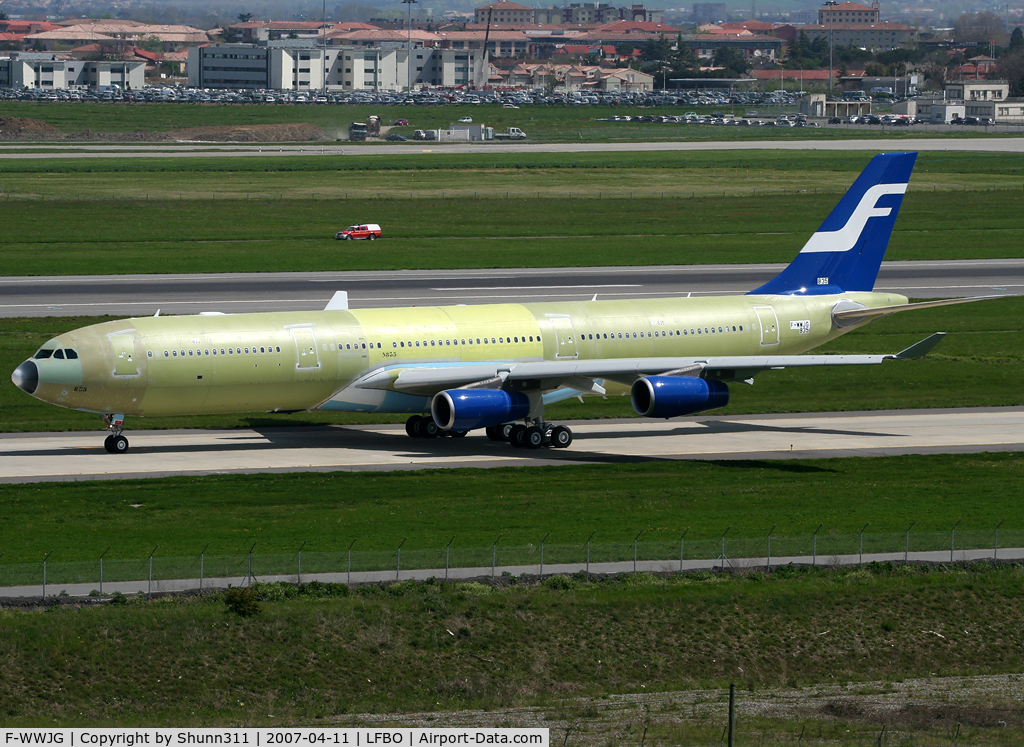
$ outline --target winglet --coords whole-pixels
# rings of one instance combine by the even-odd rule
[[[337,291],[328,303],[324,310],[326,311],[335,310],[348,310],[348,295],[346,291]]]
[[[891,357],[893,359],[900,360],[921,358],[925,356],[944,339],[947,333],[943,332],[938,332],[898,353]]]

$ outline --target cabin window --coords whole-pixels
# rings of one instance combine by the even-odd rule
[[[169,351],[165,350],[164,352],[164,356],[165,358],[169,357]]]
[[[235,350],[236,354],[240,355],[241,354],[241,350],[240,348],[236,348]]]
[[[279,353],[281,352],[281,348],[279,347],[280,346],[276,347],[276,352]]]
[[[172,355],[173,357],[177,357],[177,351],[172,351]]]
[[[188,352],[189,357],[193,357],[194,356],[194,352],[191,348]]]
[[[400,347],[404,348],[405,346],[404,340],[400,342]]]
[[[461,341],[461,345],[465,346],[466,344],[466,340],[463,338]]]
[[[265,348],[261,346],[260,349],[260,354],[265,353]],[[332,342],[332,350],[334,346]]]
[[[698,335],[702,334],[701,333],[701,331],[698,327],[697,332]]]
[[[496,344],[496,342],[495,338],[491,337],[490,340],[491,344]]]
[[[228,351],[228,355],[234,355],[233,350],[232,348],[228,348],[227,351]]]
[[[393,348],[397,348],[398,346],[396,341],[393,341]]]
[[[207,356],[211,355],[210,354],[210,350],[208,349],[206,349],[204,353]]]
[[[433,347],[437,346],[436,345],[436,341],[435,340],[431,340],[430,342],[430,346]]]
[[[40,349],[33,357],[38,360],[41,360],[49,358],[52,356],[54,351],[51,349]]]
[[[153,352],[149,350],[147,354],[149,358],[153,358]]]

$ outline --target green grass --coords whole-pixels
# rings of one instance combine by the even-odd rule
[[[739,701],[763,688],[880,681],[891,691],[905,677],[1017,673],[1023,637],[1024,576],[1020,569],[979,566],[927,573],[916,569],[885,566],[866,569],[720,577],[712,574],[658,579],[642,574],[600,583],[558,578],[534,587],[492,588],[478,584],[409,583],[360,589],[343,596],[325,597],[325,587],[306,588],[304,596],[277,586],[259,586],[262,613],[244,619],[228,612],[220,596],[85,608],[0,612],[4,633],[0,643],[5,675],[0,681],[0,715],[6,726],[359,726],[361,713],[429,712],[442,727],[448,710],[537,706],[550,722],[571,721],[585,734],[603,713],[616,707],[609,694],[672,692],[737,684]],[[647,712],[640,724],[620,724],[602,743],[621,744],[623,736],[638,737],[641,726],[656,727],[659,744],[715,743],[725,721],[722,698],[711,695],[718,707]],[[952,699],[969,744],[1010,744],[1020,739],[1019,709],[1011,697],[981,702],[959,693]],[[864,744],[840,733],[879,731],[857,711],[837,713],[809,698],[805,725],[826,744]],[[898,710],[888,715],[890,729],[911,731],[916,745],[950,744],[940,715],[923,706],[914,714]],[[741,717],[737,723],[740,743],[793,744],[793,723]],[[877,688],[853,688],[867,703],[877,700]],[[517,717],[500,711],[491,716],[498,726]]]
[[[966,305],[903,313],[872,323],[821,348],[820,352],[895,353],[939,330],[950,334],[927,359],[874,366],[765,372],[757,377],[754,386],[733,385],[731,405],[715,414],[891,409],[896,408],[1024,405],[1024,392],[1018,383],[1024,379],[1024,299],[1015,297]],[[238,415],[134,419],[128,425],[135,428],[228,427],[265,427],[325,423],[403,422],[406,417],[317,412],[282,415],[251,413]],[[0,431],[92,430],[100,427],[97,416],[59,408],[37,401],[10,385],[0,387]],[[53,317],[29,319],[0,319],[0,372],[11,372],[49,338],[70,330],[109,319]],[[625,396],[611,396],[607,399],[588,396],[582,404],[574,399],[548,408],[545,415],[554,420],[636,416]]]
[[[838,195],[831,194],[751,195],[733,197],[616,199],[563,199],[527,197],[507,201],[490,198],[313,200],[308,198],[191,201],[114,199],[100,202],[21,202],[5,216],[5,275],[156,273],[321,271],[608,265],[788,262],[833,207]],[[887,259],[948,259],[1017,257],[1020,253],[1017,231],[1020,194],[1010,191],[913,193],[906,198]],[[369,219],[384,226],[385,239],[368,252],[365,244],[334,242],[334,232],[347,225]]]
[[[728,526],[730,543],[749,538],[762,543],[752,549],[734,545],[730,556],[764,554],[763,539],[774,524],[779,555],[786,537],[807,539],[823,523],[820,542],[831,536],[858,534],[869,521],[872,534],[903,533],[911,522],[920,542],[930,533],[946,533],[931,549],[941,549],[951,527],[960,519],[959,533],[982,532],[987,547],[995,526],[1003,520],[1002,547],[1024,538],[1024,507],[1019,500],[1024,468],[1021,453],[784,461],[652,462],[638,464],[373,473],[238,475],[0,486],[0,545],[5,552],[2,565],[38,562],[50,551],[52,564],[95,560],[109,546],[108,559],[145,559],[157,545],[160,558],[196,557],[209,542],[208,555],[241,557],[257,542],[259,554],[294,553],[305,541],[307,553],[343,553],[357,540],[356,552],[383,552],[384,567],[404,538],[409,559],[418,551],[443,549],[454,535],[456,554],[471,548],[489,548],[500,534],[502,548],[536,546],[549,531],[548,546],[574,546],[577,552],[593,532],[595,543],[629,546],[640,529],[649,554],[664,542],[669,551],[659,559],[678,557],[679,539],[688,528],[687,543],[717,541]],[[434,568],[445,564],[433,553]]]

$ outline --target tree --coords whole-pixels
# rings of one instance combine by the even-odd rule
[[[9,16],[5,13],[2,7],[0,7],[0,21],[5,21],[9,20]]]
[[[975,13],[968,12],[961,15],[954,24],[954,38],[957,43],[970,42],[1002,46],[1006,44],[1007,36],[1003,21],[997,14],[987,11]]]
[[[1007,80],[1010,86],[1010,96],[1024,96],[1024,46],[1001,56],[998,61],[996,71],[999,78]]]
[[[717,48],[714,53],[712,60],[715,66],[724,68],[732,74],[736,76],[741,76],[747,74],[750,69],[750,65],[745,58],[742,52],[736,50],[729,47],[722,46]]]
[[[237,18],[239,23],[244,23],[249,22],[253,17],[253,13],[238,13]]]
[[[1019,26],[1014,28],[1014,31],[1010,34],[1008,52],[1012,53],[1024,50],[1024,33]]]

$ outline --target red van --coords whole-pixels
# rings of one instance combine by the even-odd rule
[[[376,224],[358,224],[349,227],[337,233],[335,239],[342,240],[367,239],[372,241],[382,236],[382,232],[380,226]]]

